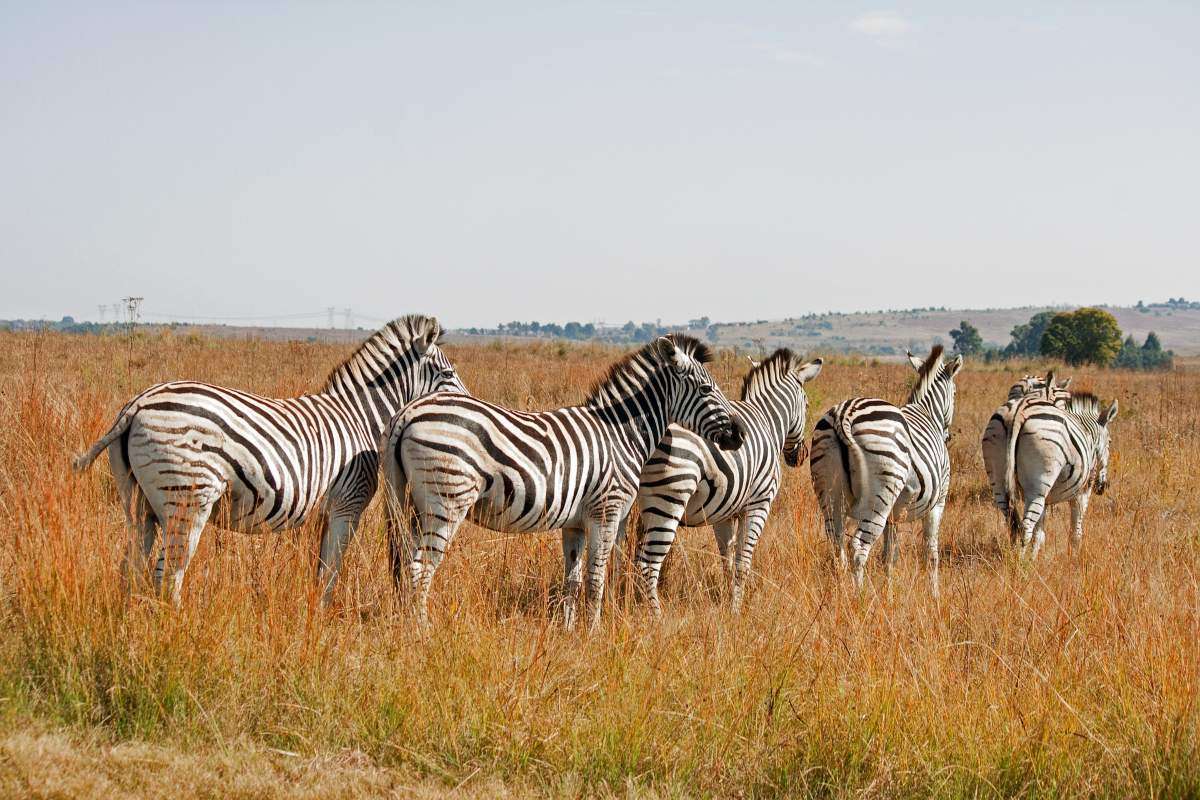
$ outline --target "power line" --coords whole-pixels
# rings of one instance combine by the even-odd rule
[[[169,313],[163,312],[153,313],[147,312],[144,316],[162,319],[217,321],[248,321],[294,319],[315,319],[326,315],[325,310],[316,312],[285,314],[270,314],[235,316],[204,316],[192,314]]]

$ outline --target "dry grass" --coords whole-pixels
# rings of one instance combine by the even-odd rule
[[[561,633],[547,614],[561,575],[557,536],[511,537],[465,528],[438,576],[432,606],[438,630],[425,638],[394,605],[384,567],[381,514],[375,504],[351,553],[336,612],[319,612],[312,585],[316,532],[250,537],[209,529],[190,572],[181,610],[121,598],[116,568],[126,532],[104,461],[82,478],[68,474],[68,455],[100,435],[128,395],[157,380],[190,376],[278,395],[312,389],[345,351],[332,345],[161,338],[137,342],[130,366],[125,343],[106,339],[3,334],[0,348],[0,795],[313,796],[372,794],[564,795],[1177,796],[1200,794],[1196,707],[1198,635],[1196,476],[1200,475],[1200,373],[1186,369],[1164,376],[1076,372],[1076,382],[1121,398],[1110,493],[1092,501],[1082,559],[1072,564],[1066,554],[1066,510],[1053,512],[1044,557],[1032,567],[1010,558],[998,515],[989,508],[977,437],[1011,381],[1011,373],[968,368],[960,378],[953,493],[943,525],[943,599],[932,601],[916,559],[917,533],[905,528],[901,564],[888,587],[874,558],[870,587],[860,598],[829,568],[806,468],[789,472],[755,562],[758,573],[742,619],[726,614],[710,533],[690,531],[664,585],[665,622],[654,625],[626,590],[606,611],[601,634]],[[469,387],[478,395],[520,408],[575,403],[615,353],[601,349],[538,345],[452,349]],[[900,399],[910,377],[906,366],[830,363],[814,385],[811,416],[852,392]],[[733,392],[745,362],[723,356],[713,372]]]

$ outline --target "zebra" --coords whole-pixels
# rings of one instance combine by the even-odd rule
[[[1110,427],[1118,412],[1117,399],[1102,410],[1100,400],[1089,392],[1075,392],[1062,406],[1049,389],[1023,397],[1016,411],[1007,443],[1007,461],[1004,479],[1007,505],[1013,539],[1023,556],[1032,539],[1032,558],[1036,558],[1044,542],[1044,522],[1046,507],[1065,501],[1070,503],[1072,515],[1071,553],[1075,553],[1082,543],[1083,521],[1093,487],[1097,495],[1104,495],[1108,482]],[[1016,506],[1018,486],[1025,498],[1024,514],[1020,515]],[[1053,386],[1051,374],[1047,381],[1048,386]]]
[[[223,527],[243,532],[293,529],[317,513],[324,523],[317,574],[323,604],[328,604],[346,548],[377,485],[377,437],[396,411],[413,399],[438,390],[467,391],[439,345],[443,330],[435,318],[410,314],[384,325],[332,371],[319,394],[277,400],[195,381],[174,381],[151,386],[126,404],[107,434],[72,461],[75,471],[85,471],[105,448],[131,532],[121,570],[127,592],[134,577],[142,578],[161,527],[164,541],[152,576],[159,594],[169,574],[171,602],[179,604],[184,574],[212,513]]]
[[[615,363],[592,388],[583,405],[544,412],[519,412],[467,396],[438,393],[412,403],[390,423],[381,442],[381,460],[388,497],[389,528],[398,539],[406,522],[407,538],[393,553],[393,574],[398,583],[405,563],[416,595],[418,622],[428,625],[428,596],[435,572],[464,518],[501,532],[529,532],[562,529],[564,577],[563,625],[574,628],[586,541],[591,629],[598,627],[608,558],[616,537],[617,523],[625,517],[636,493],[641,469],[670,423],[682,424],[729,450],[742,445],[743,431],[737,415],[704,366],[711,360],[710,348],[691,336],[675,334],[657,339]],[[410,495],[411,509],[400,505]]]
[[[725,575],[731,588],[732,608],[736,614],[741,607],[744,580],[748,574],[756,545],[781,484],[780,452],[789,466],[798,467],[806,450],[804,431],[807,407],[804,385],[818,376],[824,363],[821,358],[805,363],[788,348],[780,348],[762,362],[751,361],[752,368],[743,380],[741,399],[732,404],[745,429],[745,443],[736,451],[724,451],[698,435],[672,424],[641,471],[637,501],[641,512],[641,537],[636,558],[642,587],[654,616],[661,616],[658,586],[660,571],[679,527],[712,524]],[[624,537],[627,525],[623,520],[618,533],[619,540]]]
[[[898,553],[895,526],[902,518],[922,520],[932,594],[938,597],[938,532],[949,489],[950,463],[947,445],[955,408],[955,378],[963,365],[961,354],[947,363],[941,345],[935,345],[926,360],[907,354],[918,377],[904,406],[897,407],[881,399],[861,398],[848,399],[828,411],[814,426],[810,458],[812,480],[824,521],[825,531],[842,566],[847,562],[843,544],[844,519],[848,512],[856,526],[850,542],[854,583],[861,590],[864,569],[873,541],[883,533],[885,565],[890,569]]]
[[[1045,379],[1034,375],[1026,375],[1010,387],[1007,401],[994,412],[984,430],[981,442],[982,457],[995,505],[1005,517],[1009,517],[1005,482],[1007,442],[1014,414],[1021,399],[1031,393],[1044,390],[1047,385]],[[1056,402],[1063,406],[1070,395],[1069,386],[1072,379],[1068,378],[1055,388]]]

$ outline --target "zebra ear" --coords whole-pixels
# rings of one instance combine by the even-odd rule
[[[1052,370],[1047,373],[1043,391],[1046,397],[1053,398],[1056,387],[1056,377],[1055,372]]]
[[[910,364],[912,365],[913,369],[919,372],[924,363],[923,359],[912,354],[911,351],[907,351],[907,357]]]
[[[1059,390],[1064,391],[1068,390],[1070,385],[1073,378],[1068,376],[1058,387]]]
[[[437,319],[432,317],[424,319],[423,329],[419,331],[413,341],[414,350],[420,355],[424,355],[432,345],[438,343],[441,338],[443,331]]]
[[[682,373],[686,371],[688,364],[688,356],[672,340],[664,336],[659,338],[655,344],[655,348],[658,355],[678,373]]]
[[[762,362],[761,361],[757,361],[750,356],[746,355],[747,359],[753,369],[760,367]]]
[[[947,376],[952,380],[962,368],[964,363],[964,360],[962,354],[958,354],[945,368]]]
[[[793,372],[802,384],[809,382],[818,376],[821,371],[823,364],[823,359],[817,358],[810,362],[794,367]]]
[[[1099,420],[1099,424],[1105,427],[1107,427],[1117,415],[1118,409],[1118,401],[1114,399],[1110,406],[1101,413]]]

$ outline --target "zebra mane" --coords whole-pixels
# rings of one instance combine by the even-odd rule
[[[654,340],[635,351],[630,352],[611,365],[600,378],[593,382],[587,395],[586,402],[591,403],[601,398],[602,392],[618,378],[632,372],[634,364],[662,364],[662,357],[659,352],[658,340]],[[708,345],[687,334],[673,333],[663,336],[694,360],[701,364],[706,364],[712,362],[713,354]],[[634,376],[634,382],[642,383],[642,376]]]
[[[933,347],[929,356],[918,371],[916,381],[910,393],[907,403],[910,404],[918,402],[925,397],[929,390],[941,373],[941,367],[943,362],[944,348],[939,344]]]
[[[333,389],[340,378],[357,368],[361,375],[373,378],[387,369],[393,361],[419,337],[434,331],[434,345],[440,342],[444,332],[436,318],[418,314],[410,314],[395,319],[385,324],[361,344],[332,370],[323,386],[324,392]]]
[[[757,378],[768,376],[776,365],[782,365],[779,375],[785,374],[796,357],[790,348],[779,348],[768,357],[754,365],[744,377],[741,392],[741,400],[749,399],[750,392],[755,383]]]
[[[1073,392],[1067,403],[1067,410],[1079,416],[1095,419],[1099,419],[1101,408],[1100,398],[1088,391]]]

